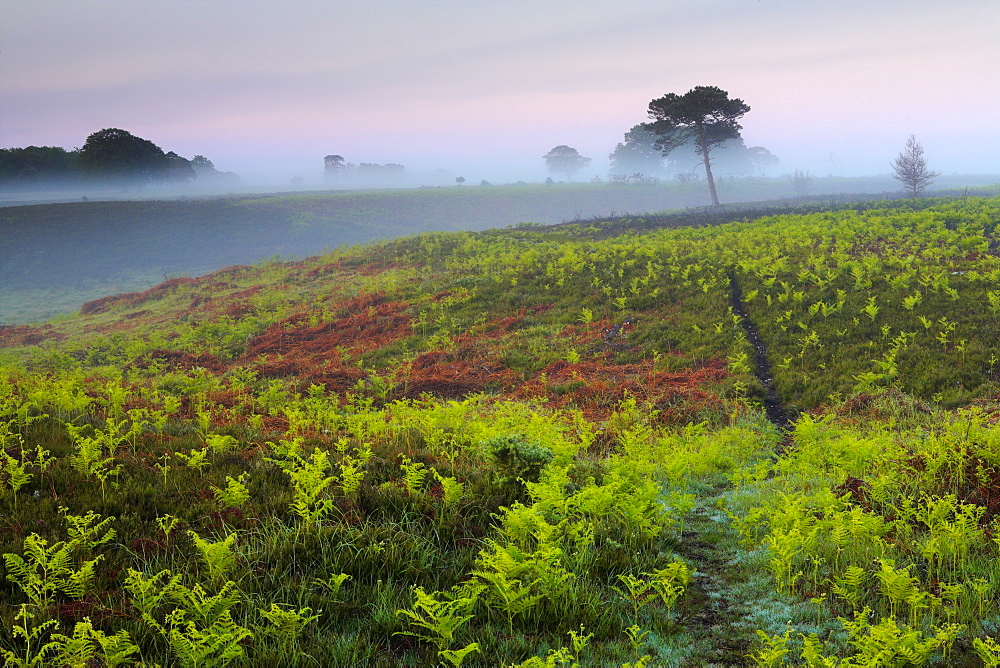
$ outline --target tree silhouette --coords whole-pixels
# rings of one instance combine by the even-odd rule
[[[923,156],[923,146],[916,140],[915,135],[910,134],[903,151],[898,154],[896,158],[891,164],[894,174],[894,178],[902,182],[906,190],[914,197],[918,196],[920,192],[930,184],[940,173],[929,170]]]
[[[756,172],[760,176],[765,176],[767,168],[777,165],[781,160],[767,149],[761,146],[754,146],[747,149],[748,159],[754,167]]]
[[[589,165],[591,159],[581,156],[576,149],[566,145],[560,145],[553,148],[543,157],[550,172],[565,174],[568,180],[571,180],[572,176],[579,171]]]
[[[736,121],[749,111],[750,107],[738,98],[730,99],[727,92],[717,87],[697,86],[683,95],[671,93],[649,102],[648,113],[653,122],[650,127],[658,136],[658,146],[665,155],[687,142],[693,143],[704,165],[713,207],[720,204],[717,194],[711,168],[711,150],[729,140],[738,138],[741,127]]]
[[[611,165],[610,170],[611,174],[628,175],[639,173],[649,176],[659,176],[663,170],[664,155],[657,147],[657,136],[646,123],[641,123],[632,127],[624,136],[624,142],[618,143],[609,157]]]
[[[138,137],[124,130],[116,128],[109,128],[91,134],[87,139],[79,154],[79,164],[82,172],[95,176],[116,181],[124,186],[130,181],[142,183],[170,178],[172,166],[171,161],[162,150],[151,141]]]
[[[324,172],[326,177],[335,179],[346,170],[346,166],[344,157],[336,154],[332,154],[324,157]]]
[[[16,188],[31,187],[40,183],[58,180],[68,183],[76,181],[79,175],[78,160],[79,150],[69,151],[61,147],[29,146],[25,148],[8,148],[0,149],[0,179],[6,187],[14,186]]]
[[[167,169],[165,179],[172,182],[185,184],[198,178],[191,162],[172,151],[165,154],[167,161]]]

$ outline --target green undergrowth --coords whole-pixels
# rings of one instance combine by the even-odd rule
[[[911,399],[888,391],[871,400],[888,414],[887,419],[858,422],[847,403],[840,412],[800,418],[794,430],[794,447],[772,464],[747,473],[727,506],[748,549],[766,549],[766,564],[775,590],[798,603],[797,614],[778,617],[761,626],[760,645],[755,654],[759,665],[780,665],[787,661],[817,665],[967,665],[996,665],[999,615],[996,607],[998,502],[1000,428],[980,409],[951,413],[914,410]]]
[[[235,268],[92,302],[80,313],[38,327],[0,328],[0,548],[3,564],[0,649],[9,665],[573,666],[578,665],[998,665],[1000,622],[995,600],[1000,472],[996,360],[998,199],[969,198],[872,204],[748,220],[672,226],[638,218],[468,233],[429,233],[294,261]],[[796,421],[787,435],[764,418],[754,351],[731,301],[734,280],[771,360],[775,386]]]
[[[996,198],[922,202],[918,211],[901,208],[774,218],[754,230],[755,256],[734,260],[749,311],[768,343],[779,392],[803,409],[836,397],[896,383],[906,392],[953,408],[993,393],[1000,375],[1000,352],[994,335],[1000,315],[1000,211]]]
[[[0,258],[0,325],[36,322],[78,309],[83,302],[116,292],[143,290],[171,276],[194,276],[230,265],[256,264],[268,258],[302,258],[324,253],[334,248],[431,231],[479,230],[528,222],[549,224],[623,211],[653,211],[705,205],[708,191],[701,184],[569,184],[350,191],[157,200],[90,201],[6,207],[0,213],[0,235],[5,241]],[[733,201],[752,201],[788,195],[787,183],[777,187],[719,183],[722,196]]]
[[[778,391],[793,410],[808,410],[839,397],[893,383],[914,396],[952,408],[989,396],[1000,377],[1000,350],[995,337],[981,335],[996,328],[1000,317],[998,199],[971,198],[910,201],[693,227],[648,229],[644,220],[583,223],[474,233],[427,233],[358,250],[348,249],[306,261],[230,269],[199,279],[177,279],[144,293],[107,301],[36,335],[43,352],[67,353],[92,365],[129,363],[144,352],[163,348],[236,360],[248,352],[247,341],[296,315],[295,326],[339,322],[347,298],[375,294],[402,305],[412,324],[409,334],[360,352],[344,350],[344,361],[366,365],[378,373],[428,350],[453,350],[462,337],[490,334],[504,318],[518,317],[502,339],[479,347],[506,348],[501,358],[518,372],[529,373],[567,355],[587,358],[608,350],[597,337],[574,347],[560,335],[586,323],[634,323],[628,351],[616,350],[620,363],[651,357],[692,365],[722,355],[739,369],[752,367],[752,353],[742,340],[728,301],[730,276],[739,283],[749,313],[766,343]],[[54,347],[45,342],[60,337],[68,339]]]
[[[604,423],[594,424],[579,413],[480,397],[457,401],[401,401],[378,408],[358,397],[344,404],[319,390],[285,399],[280,409],[289,419],[288,428],[272,436],[257,418],[217,431],[207,419],[179,420],[180,403],[165,395],[143,408],[125,408],[138,397],[122,386],[18,376],[3,383],[4,472],[5,629],[22,628],[32,642],[10,636],[8,661],[65,663],[71,649],[61,638],[83,628],[76,650],[110,662],[100,638],[117,637],[146,663],[191,665],[290,663],[328,665],[428,665],[468,649],[467,665],[512,665],[563,647],[596,664],[670,656],[692,612],[685,601],[696,570],[684,558],[683,528],[700,489],[721,472],[738,468],[770,451],[776,437],[760,416],[734,405],[727,427],[691,426],[678,431],[657,426],[655,412],[628,399]]]
[[[880,657],[897,657],[896,665],[965,661],[990,654],[996,635],[996,522],[999,430],[982,411],[931,411],[900,393],[886,392],[859,405],[848,401],[832,414],[800,417],[790,440],[738,401],[715,426],[663,427],[655,409],[628,398],[603,422],[591,422],[579,412],[479,396],[460,401],[396,401],[380,407],[356,395],[344,403],[318,389],[280,402],[288,427],[275,434],[263,423],[268,409],[219,430],[203,417],[183,418],[181,403],[165,393],[143,408],[126,408],[138,398],[120,385],[9,374],[2,388],[5,588],[8,660],[60,666],[77,652],[110,664],[115,650],[148,664],[428,665],[518,665],[571,656],[582,665],[659,664],[826,662],[832,665],[885,665]]]

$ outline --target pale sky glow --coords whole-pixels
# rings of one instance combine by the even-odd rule
[[[697,85],[717,85],[752,106],[743,122],[746,145],[763,145],[782,159],[774,175],[799,169],[855,175],[884,173],[910,133],[916,134],[932,167],[945,173],[1000,173],[1000,0],[826,0],[621,0],[615,2],[580,0],[211,0],[4,0],[0,5],[0,146],[54,145],[77,148],[95,130],[118,126],[189,158],[198,153],[252,181],[286,182],[293,173],[319,183],[324,155],[337,152],[352,162],[401,162],[412,172],[445,169],[472,179],[543,179],[543,155],[556,144],[569,144],[593,159],[591,173],[606,176],[608,155],[632,125],[645,120],[648,101],[669,92],[683,93]]]

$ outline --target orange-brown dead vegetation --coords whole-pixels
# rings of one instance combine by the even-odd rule
[[[341,273],[345,274],[354,273],[364,276],[371,276],[387,271],[422,266],[416,263],[388,262],[372,262],[362,263],[353,258],[341,258],[333,262],[326,263],[307,271],[299,271],[298,275],[307,278],[316,278]]]
[[[169,367],[186,370],[197,368],[203,368],[215,373],[223,373],[227,368],[227,364],[214,355],[208,354],[193,355],[177,351],[162,349],[152,350],[144,359],[136,364],[144,369],[154,362],[158,362]]]
[[[0,325],[0,347],[12,347],[36,345],[46,340],[61,340],[65,337],[55,332],[52,326],[47,324],[42,326],[20,325]]]
[[[493,339],[498,338],[515,330],[524,325],[527,318],[545,313],[552,308],[553,304],[544,304],[528,308],[521,308],[516,314],[488,321],[474,328],[476,338],[485,339]],[[465,335],[459,339],[465,341]]]
[[[477,392],[511,390],[517,385],[519,377],[517,373],[485,355],[471,356],[467,350],[454,353],[435,351],[421,354],[397,373],[395,394],[401,398],[417,398],[426,393],[441,397],[456,398]]]
[[[579,408],[591,419],[604,419],[612,413],[624,398],[631,396],[656,408],[662,421],[683,424],[705,409],[721,409],[722,402],[718,395],[704,388],[709,384],[721,382],[728,374],[726,360],[710,360],[698,369],[680,372],[657,371],[651,361],[632,364],[615,364],[606,359],[593,359],[574,364],[563,360],[552,363],[521,387],[516,395],[527,398],[546,396],[551,407],[573,406]]]
[[[150,300],[160,298],[165,295],[176,290],[180,285],[196,283],[198,279],[186,277],[178,277],[166,281],[145,291],[125,293],[105,297],[85,303],[80,310],[81,315],[90,315],[104,313],[114,306],[124,307],[138,305]]]
[[[260,362],[259,371],[261,376],[267,378],[296,378],[303,387],[315,384],[324,386],[329,392],[342,392],[352,388],[361,379],[366,375],[359,367],[346,365],[337,360],[325,360],[319,361],[313,358],[298,356],[293,357],[269,356]]]
[[[357,354],[380,348],[411,334],[411,318],[404,313],[408,306],[404,302],[387,302],[384,296],[374,295],[365,295],[341,303],[337,309],[345,314],[338,319],[308,327],[311,315],[306,312],[296,314],[273,325],[249,342],[247,353],[249,357],[274,354],[284,356],[332,359],[339,359],[342,351]]]

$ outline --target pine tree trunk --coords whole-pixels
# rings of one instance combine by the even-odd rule
[[[712,202],[712,206],[720,206],[720,202],[718,198],[711,168],[711,163],[709,157],[709,152],[708,148],[703,146],[701,151],[705,168],[710,194]]]

